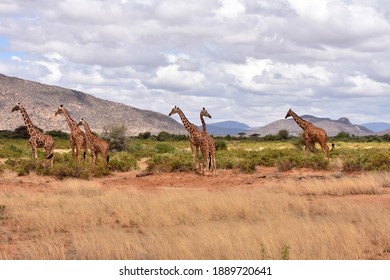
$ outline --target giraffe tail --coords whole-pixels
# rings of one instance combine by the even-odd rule
[[[109,163],[109,156],[106,157],[106,162]]]
[[[53,151],[49,156],[48,155],[46,159],[50,159],[53,158],[54,154]]]
[[[84,150],[83,157],[84,161],[86,158],[86,152]]]

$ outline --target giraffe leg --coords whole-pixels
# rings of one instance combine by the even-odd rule
[[[324,157],[328,159],[328,161],[330,157],[330,153],[328,145],[325,143],[321,143],[321,146]]]
[[[99,155],[98,151],[95,151],[95,155],[94,162],[96,164],[98,160],[98,153]]]
[[[210,157],[211,155],[209,151],[206,153],[206,169],[207,173],[210,173],[211,168],[210,167],[211,162]]]
[[[315,142],[310,142],[309,145],[310,151],[315,154],[316,153]]]
[[[32,146],[32,156],[35,160],[36,159],[38,158],[37,151],[36,147],[34,146]]]
[[[195,169],[197,169],[197,165],[196,165],[197,163],[195,155],[196,151],[195,153],[195,147],[192,143],[190,146],[191,148],[193,161],[193,165]]]
[[[201,168],[200,159],[199,150],[199,146],[196,146],[196,166],[197,170],[200,170]]]
[[[35,160],[36,159],[38,158],[37,151],[37,144],[35,140],[30,140],[30,143],[32,151],[32,156]]]
[[[309,146],[310,144],[308,140],[306,138],[305,140],[305,156],[307,156],[309,151]]]
[[[206,166],[205,159],[205,155],[206,154],[202,153],[202,159],[201,170],[201,174],[204,175],[205,175],[205,170]]]
[[[72,138],[70,141],[71,150],[73,158],[75,155],[75,144]]]
[[[83,158],[85,162],[87,151],[88,151],[88,147],[87,142],[84,142],[83,148],[84,150]]]
[[[94,149],[95,148],[93,148],[91,147],[90,151],[91,149],[92,162],[95,163],[96,163],[96,158],[95,160],[96,156],[96,153]]]
[[[46,161],[46,165],[48,165],[52,167],[53,166],[54,156],[54,143],[50,146],[45,148],[45,151],[47,155]]]
[[[214,175],[215,177],[216,175],[216,162],[215,151],[214,153],[213,151],[211,160],[212,162],[212,172]]]
[[[80,146],[78,145],[76,145],[76,156],[79,163],[81,161],[80,150]]]

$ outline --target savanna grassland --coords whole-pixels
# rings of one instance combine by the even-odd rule
[[[193,171],[188,140],[160,141],[149,139],[132,139],[127,145],[127,151],[110,153],[110,165],[106,168],[102,162],[94,166],[89,155],[85,163],[76,163],[70,154],[67,141],[58,140],[53,168],[44,168],[40,164],[45,159],[42,152],[37,164],[30,159],[31,153],[26,140],[0,139],[0,259],[390,259],[390,142],[337,142],[329,162],[320,154],[307,156],[294,141],[217,140],[218,177],[203,177]]]

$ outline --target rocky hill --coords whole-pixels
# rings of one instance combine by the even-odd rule
[[[187,131],[182,124],[172,118],[157,112],[142,110],[122,104],[97,98],[82,92],[55,86],[51,86],[14,77],[10,77],[0,74],[0,130],[12,130],[21,125],[24,125],[22,117],[19,112],[10,113],[16,102],[20,102],[25,108],[34,124],[46,131],[53,130],[69,131],[68,126],[63,116],[55,116],[55,112],[59,105],[63,104],[67,109],[74,120],[78,121],[81,118],[85,118],[88,122],[94,131],[101,132],[104,126],[119,125],[126,125],[128,135],[137,135],[144,132],[150,132],[153,134],[157,134],[162,131],[178,134],[187,134]]]
[[[315,126],[323,128],[327,132],[328,136],[334,136],[341,132],[346,132],[351,135],[362,136],[371,134],[375,134],[372,131],[362,126],[352,124],[347,118],[343,117],[337,120],[332,120],[328,118],[320,118],[308,115],[302,116],[302,118],[313,123]],[[247,135],[258,134],[262,136],[269,135],[275,135],[281,130],[287,130],[289,134],[295,136],[303,133],[303,130],[298,126],[294,120],[290,117],[291,118],[278,120],[267,125],[263,127],[253,129],[247,133]]]
[[[224,122],[220,122],[207,124],[207,130],[209,134],[214,135],[223,135],[221,136],[228,135],[237,135],[240,133],[244,133],[246,134],[251,128],[247,125],[246,124],[234,121],[222,121]],[[199,126],[200,129],[202,129],[202,126]]]

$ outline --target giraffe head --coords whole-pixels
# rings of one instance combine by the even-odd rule
[[[14,106],[11,112],[17,111],[21,109],[22,105],[18,102],[15,106],[15,108]]]
[[[203,108],[200,113],[201,118],[203,116],[204,117],[213,118],[211,116],[204,107]]]
[[[175,106],[171,111],[169,114],[169,116],[173,115],[174,114],[179,113],[180,109],[179,107]]]
[[[292,112],[291,108],[290,108],[285,117],[286,120],[289,116],[292,116]]]
[[[64,105],[60,105],[55,113],[55,116],[59,114],[63,114],[65,110],[66,109],[62,106]]]
[[[78,122],[78,124],[76,125],[81,126],[79,125],[84,125],[85,121],[83,118]]]

